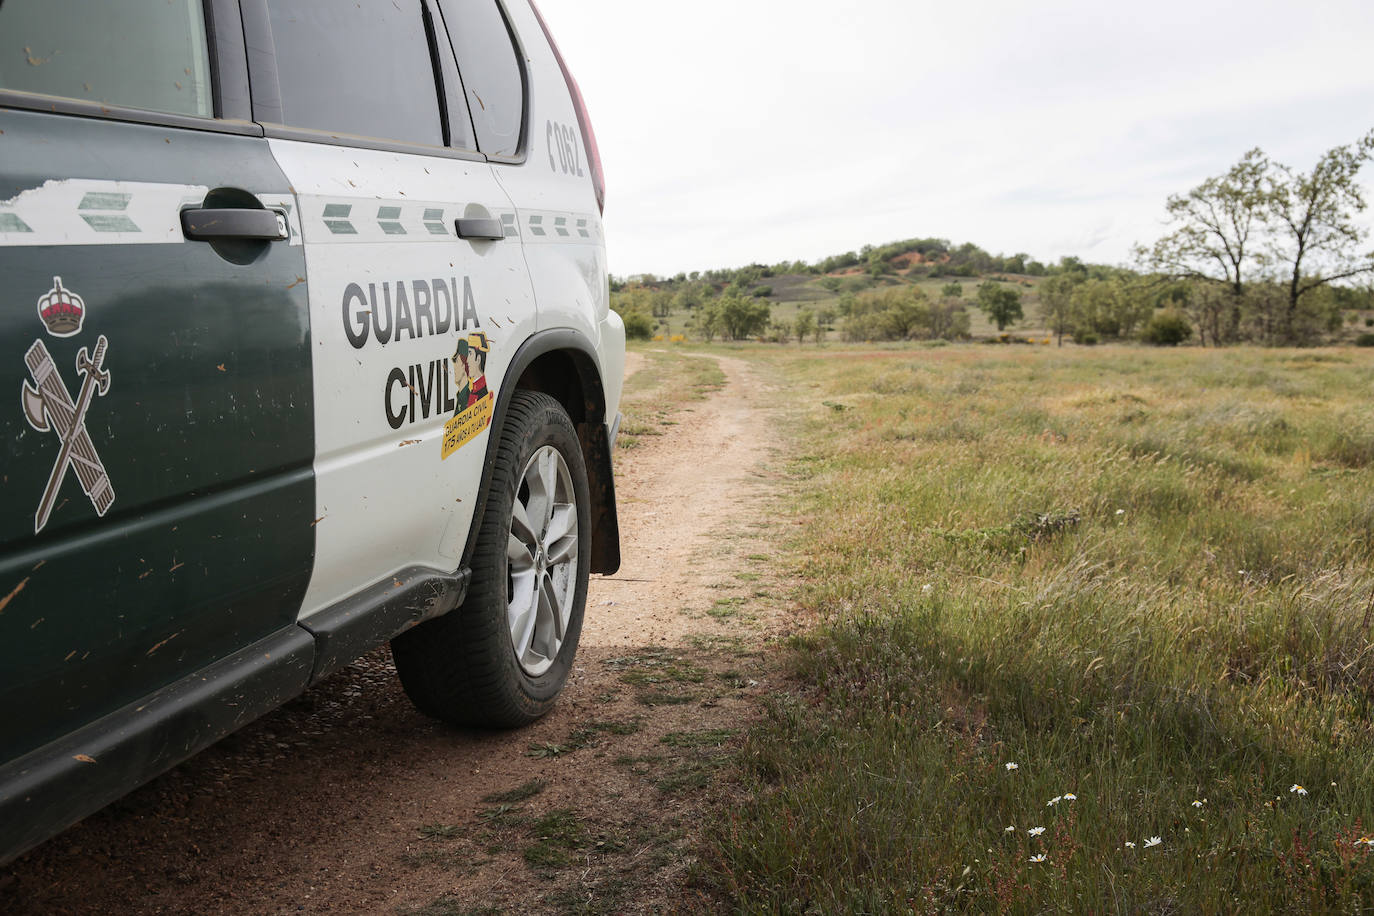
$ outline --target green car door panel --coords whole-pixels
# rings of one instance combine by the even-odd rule
[[[8,110],[0,112],[0,264],[6,302],[0,312],[0,406],[0,513],[0,709],[6,709],[0,759],[12,759],[294,622],[310,573],[314,548],[313,399],[304,255],[298,240],[233,242],[235,249],[183,237],[180,210],[206,205],[263,206],[258,200],[290,201],[290,189],[261,138]]]

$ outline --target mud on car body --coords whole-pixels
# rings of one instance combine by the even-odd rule
[[[518,726],[546,712],[564,682],[578,641],[589,571],[613,572],[620,562],[611,463],[624,354],[623,327],[608,305],[599,158],[579,93],[530,0],[178,0],[96,5],[73,0],[6,0],[0,7],[0,313],[0,462],[0,861],[10,859],[390,639],[403,686],[421,709],[452,722]]]

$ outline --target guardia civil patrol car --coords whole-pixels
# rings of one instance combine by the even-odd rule
[[[624,356],[623,325],[608,308],[600,160],[579,91],[531,0],[127,0],[4,0],[0,12],[0,388],[0,558],[0,861],[20,853],[390,639],[404,689],[423,711],[454,723],[517,726],[545,713],[564,683],[579,638],[589,571],[613,573],[620,563],[611,460]]]

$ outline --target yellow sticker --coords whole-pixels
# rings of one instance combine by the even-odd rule
[[[445,432],[441,452],[441,460],[445,459],[465,445],[487,428],[492,418],[492,398],[489,394],[473,404],[463,409],[445,423]]]

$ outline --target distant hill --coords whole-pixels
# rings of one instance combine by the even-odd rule
[[[684,273],[666,277],[644,274],[611,278],[612,307],[624,316],[631,336],[711,339],[721,334],[719,310],[729,307],[728,335],[784,341],[800,334],[819,341],[843,335],[849,339],[994,338],[1003,334],[976,303],[979,287],[991,283],[985,294],[1006,287],[998,296],[1014,299],[1022,315],[1006,326],[1007,333],[1042,340],[1048,336],[1085,343],[1109,340],[1159,340],[1150,328],[1157,320],[1183,332],[1182,340],[1208,344],[1236,342],[1275,343],[1276,311],[1285,301],[1278,282],[1253,281],[1239,306],[1217,283],[1142,273],[1127,268],[1087,263],[1070,256],[1048,265],[1027,254],[995,255],[970,242],[955,244],[943,238],[914,238],[832,255],[812,263],[799,260]],[[1374,342],[1374,291],[1366,287],[1332,286],[1313,291],[1306,301],[1298,336],[1300,344]]]

